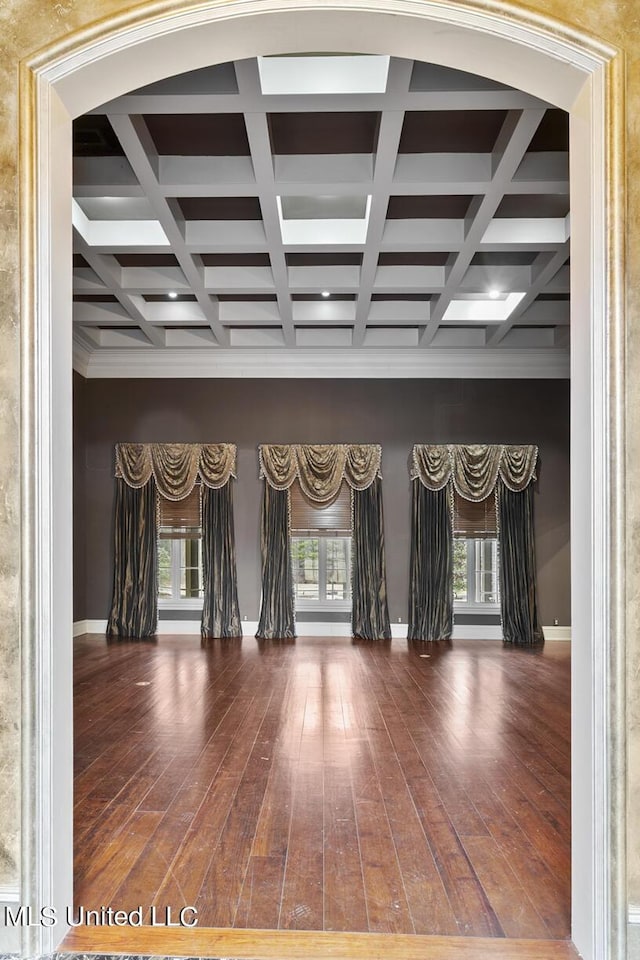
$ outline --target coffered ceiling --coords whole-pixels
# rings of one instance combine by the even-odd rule
[[[294,366],[299,359],[363,364],[397,360],[448,375],[458,360],[465,369],[490,357],[496,370],[561,375],[569,369],[569,206],[568,115],[526,94],[480,77],[432,65],[387,57],[319,55],[243,60],[169,78],[102,106],[74,122],[74,225],[73,320],[76,366],[95,376],[196,369],[203,375],[224,357],[227,371],[239,370],[249,357],[265,370],[277,356]]]

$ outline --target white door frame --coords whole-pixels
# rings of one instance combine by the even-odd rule
[[[617,104],[622,83],[616,52],[556,23],[507,4],[468,0],[211,0],[192,4],[167,0],[109,20],[63,41],[21,66],[21,128],[23,256],[22,385],[22,532],[23,766],[23,904],[55,906],[61,919],[72,902],[72,677],[71,180],[71,119],[105,101],[170,74],[257,54],[339,49],[423,59],[493,77],[571,110],[572,310],[572,498],[573,924],[573,941],[586,960],[608,960],[624,947],[624,723],[621,684],[624,659],[622,534],[623,528],[623,459],[622,301],[619,271],[621,188]],[[25,929],[23,951],[30,957],[52,953],[65,931],[62,924]]]

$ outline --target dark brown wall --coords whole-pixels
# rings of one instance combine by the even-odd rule
[[[73,502],[73,553],[74,557],[73,574],[73,615],[74,621],[86,619],[86,578],[85,574],[86,558],[86,473],[85,469],[87,423],[85,393],[87,381],[74,370],[73,377],[73,437],[74,451],[73,474],[74,491]]]
[[[439,380],[86,380],[76,377],[75,404],[79,463],[76,468],[76,524],[85,511],[84,536],[76,529],[75,618],[107,619],[113,582],[111,578],[114,445],[117,441],[235,442],[238,447],[238,479],[234,491],[236,536],[241,614],[249,620],[257,620],[260,591],[258,533],[261,489],[258,478],[257,445],[262,442],[380,442],[383,447],[383,487],[390,613],[393,621],[407,618],[410,494],[408,458],[413,442],[538,443],[541,459],[536,499],[536,538],[542,623],[570,624],[569,513],[569,381]]]

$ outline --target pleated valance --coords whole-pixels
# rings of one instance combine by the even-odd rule
[[[259,447],[260,475],[273,488],[279,490],[288,489],[297,478],[303,492],[312,501],[322,504],[330,502],[336,497],[343,479],[354,490],[366,490],[380,474],[381,446],[376,444],[326,444],[306,445],[296,444],[288,445],[264,444]]]
[[[410,470],[411,480],[418,479],[428,490],[440,490],[451,480],[456,491],[465,499],[477,501],[484,499],[492,493],[499,476],[510,491],[517,492],[524,490],[535,477],[538,449],[536,445],[495,445],[491,444],[449,445],[417,444],[413,447]]]
[[[227,443],[197,444],[171,443],[118,443],[116,447],[116,477],[123,479],[127,485],[133,488],[142,488],[153,475],[160,495],[170,500],[180,500],[189,495],[198,479],[208,488],[217,489],[225,486],[231,477],[235,477],[236,455],[236,445]]]

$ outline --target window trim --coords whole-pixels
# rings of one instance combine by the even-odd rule
[[[475,601],[454,599],[454,612],[463,613],[492,615],[499,614],[501,610],[501,603],[499,599],[495,601],[483,603]],[[483,539],[476,537],[454,536],[454,541],[464,541],[467,546],[466,568],[467,572],[467,596],[471,592],[475,597],[475,560],[474,553],[476,540]],[[498,565],[499,563],[499,552],[496,553]],[[497,545],[497,538],[492,537],[487,539],[495,540]],[[468,548],[473,542],[474,550]],[[499,578],[498,580],[498,593],[499,591]]]
[[[179,545],[188,540],[198,539],[202,540],[201,532],[198,537],[191,536],[179,537],[159,537],[159,540],[167,540],[171,545],[171,583],[172,589],[179,588],[181,569],[181,559]],[[157,601],[159,610],[203,610],[204,597],[172,597],[168,598],[159,596],[159,583]]]
[[[296,596],[294,576],[294,606],[295,612],[350,612],[352,608],[352,592],[351,573],[352,551],[352,535],[338,535],[326,536],[326,531],[309,531],[307,536],[292,535],[290,541],[314,539],[318,540],[318,576],[320,597],[316,599],[298,599]],[[348,549],[347,566],[348,570],[347,585],[349,594],[348,598],[341,600],[326,599],[326,542],[330,539],[339,539],[348,541]]]

